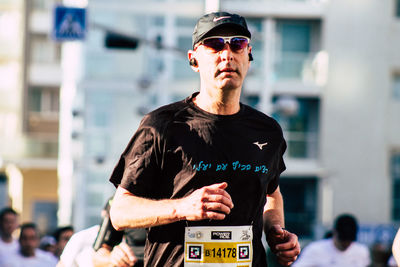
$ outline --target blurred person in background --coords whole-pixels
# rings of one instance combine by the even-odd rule
[[[358,229],[358,224],[356,218],[349,214],[342,214],[336,218],[333,231],[332,232],[332,237],[317,241],[312,242],[305,247],[301,253],[297,261],[293,265],[293,267],[364,267],[369,266],[371,262],[369,248],[363,244],[356,242]]]
[[[393,255],[391,255],[388,260],[387,265],[387,267],[396,267],[400,266],[400,265],[398,265]]]
[[[117,232],[112,226],[109,217],[110,206],[112,202],[112,197],[107,202],[101,213],[102,219],[101,225],[96,225],[78,232],[73,235],[67,244],[61,256],[57,267],[106,267],[113,266],[126,267],[133,266],[138,267],[143,266],[144,243],[146,234],[144,229],[140,229],[133,231]]]
[[[54,255],[59,259],[67,243],[70,239],[74,232],[74,230],[72,226],[63,226],[65,227],[61,227],[57,228],[53,235],[56,241],[55,247],[55,251]]]
[[[44,251],[46,251],[51,253],[54,255],[55,255],[56,247],[56,241],[54,237],[49,235],[44,235],[40,240],[39,248]]]
[[[14,231],[18,228],[18,215],[16,211],[9,207],[5,207],[0,212],[0,264],[3,257],[11,252],[15,252],[18,248],[18,242],[13,236]]]
[[[389,259],[388,264],[388,266],[393,267],[395,267],[400,266],[400,228],[399,228],[393,242],[392,247],[392,255]]]
[[[51,253],[43,251],[39,249],[39,236],[37,228],[34,223],[26,223],[21,226],[19,240],[19,249],[13,253],[9,253],[2,263],[1,267],[56,267],[57,261]]]
[[[77,232],[72,235],[65,247],[60,257],[60,260],[57,267],[93,267],[92,259],[94,252],[92,246],[98,232],[100,226],[96,225],[91,227]]]

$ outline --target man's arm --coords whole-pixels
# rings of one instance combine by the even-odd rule
[[[269,232],[270,228],[274,225],[278,225],[282,227],[283,228],[285,227],[284,218],[283,199],[280,190],[279,186],[272,194],[267,195],[267,199],[264,208],[263,218],[264,222],[264,230],[266,234]]]
[[[113,199],[110,212],[110,218],[115,229],[119,231],[128,228],[144,228],[172,223],[181,220],[197,221],[206,219],[223,220],[233,207],[232,199],[225,189],[228,185],[224,183],[210,185],[196,190],[188,196],[180,199],[172,199],[156,200],[148,199],[136,196],[125,189],[119,186]]]
[[[292,264],[297,258],[300,252],[300,245],[298,239],[296,235],[284,229],[284,217],[283,200],[279,186],[272,194],[267,194],[267,201],[264,208],[263,221],[264,219],[264,229],[266,236],[267,241],[270,248],[272,252],[276,254],[278,261],[281,265],[288,266]]]
[[[400,227],[397,233],[393,242],[392,248],[392,252],[395,259],[398,265],[400,266]]]

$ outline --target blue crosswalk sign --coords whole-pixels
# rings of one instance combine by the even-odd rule
[[[56,6],[54,10],[54,19],[53,38],[57,41],[65,41],[84,40],[86,36],[87,31],[86,10],[85,8],[81,8],[61,6]]]

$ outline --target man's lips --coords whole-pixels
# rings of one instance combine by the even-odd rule
[[[222,68],[224,69],[217,70],[216,75],[217,76],[221,74],[222,73],[238,73],[238,71],[232,68]]]

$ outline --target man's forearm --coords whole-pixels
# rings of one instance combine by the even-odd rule
[[[182,199],[174,199],[154,200],[138,197],[121,187],[118,188],[111,206],[110,216],[113,225],[116,230],[122,230],[128,228],[144,228],[172,223],[181,220],[197,221],[204,220],[223,220],[233,207],[231,196],[226,191],[228,184],[224,182],[201,187]]]
[[[264,222],[264,231],[266,234],[271,227],[271,226],[276,225],[280,225],[282,228],[285,227],[284,219],[283,200],[279,187],[275,190],[275,192],[269,195],[267,195],[267,202],[264,208],[263,220]]]
[[[111,221],[114,227],[118,231],[129,228],[145,228],[160,225],[176,222],[182,219],[176,212],[176,207],[180,200],[154,200],[138,197],[132,194],[128,191],[120,187],[118,187],[111,206],[110,215]]]

